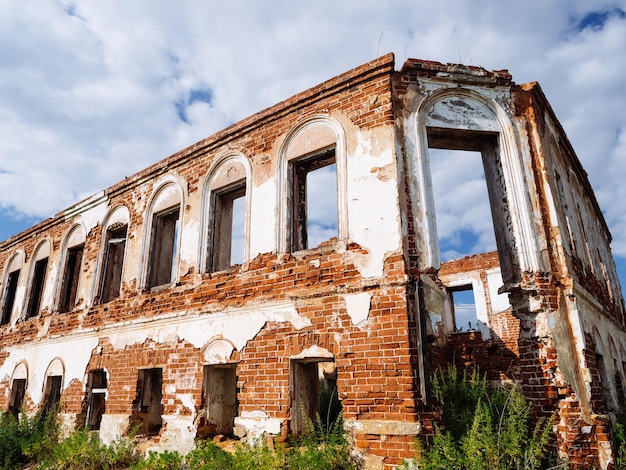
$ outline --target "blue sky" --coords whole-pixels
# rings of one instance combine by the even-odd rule
[[[622,184],[626,177],[626,1],[579,0],[477,1],[455,0],[317,0],[260,2],[253,0],[210,1],[110,0],[105,2],[58,0],[0,1],[0,229],[2,240],[92,194],[249,115],[386,52],[395,52],[398,67],[409,57],[477,65],[490,69],[509,69],[517,83],[539,81],[587,171],[613,236],[613,247],[622,281],[626,285],[626,185]],[[463,236],[475,244],[480,238],[481,228],[475,226]]]

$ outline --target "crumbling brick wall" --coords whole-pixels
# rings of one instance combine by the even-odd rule
[[[283,440],[298,431],[297,400],[313,400],[320,389],[307,394],[305,385],[317,388],[314,363],[332,363],[337,394],[353,444],[371,468],[392,468],[413,455],[413,439],[431,432],[439,410],[429,404],[428,377],[434,368],[452,363],[460,367],[481,367],[491,379],[519,381],[536,417],[556,415],[558,449],[576,465],[610,466],[613,457],[609,416],[620,411],[606,406],[607,399],[624,392],[613,377],[626,377],[626,344],[623,301],[610,251],[610,236],[581,166],[537,84],[516,86],[507,72],[411,59],[397,72],[388,54],[242,120],[0,244],[2,303],[6,298],[8,265],[18,252],[22,265],[8,324],[0,326],[0,409],[8,410],[14,372],[27,370],[28,385],[23,407],[33,413],[42,403],[48,363],[63,365],[62,414],[68,425],[89,424],[91,392],[90,379],[95,371],[106,380],[106,404],[98,432],[106,442],[149,420],[147,448],[189,450],[206,417],[211,368],[226,368],[236,390],[223,394],[239,402],[232,432],[249,441],[267,434]],[[439,257],[428,164],[428,147],[482,151],[496,234],[497,250],[442,263]],[[307,187],[297,178],[319,166],[336,165],[337,233],[315,247],[293,243],[308,230],[301,219]],[[217,228],[229,205],[240,196],[246,199],[243,261],[229,266],[225,253],[214,263]],[[480,330],[460,332],[450,322],[450,292],[465,275],[482,301]],[[126,238],[120,294],[103,303],[102,288],[111,233]],[[30,319],[26,315],[36,250],[47,243],[50,249],[41,307]],[[83,245],[75,304],[59,312],[68,248]],[[164,260],[154,254],[159,224],[167,226],[173,242]],[[575,214],[590,233],[565,228]],[[166,283],[150,270],[162,260]],[[574,209],[571,200],[585,200]]]

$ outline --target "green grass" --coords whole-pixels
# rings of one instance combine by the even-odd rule
[[[485,377],[476,371],[469,375],[450,366],[445,370],[439,369],[433,377],[433,392],[436,400],[442,409],[443,428],[435,426],[433,439],[428,445],[418,444],[418,457],[404,468],[412,466],[426,470],[480,470],[484,469],[501,470],[521,469],[528,470],[548,468],[549,452],[552,435],[552,420],[541,419],[531,427],[530,410],[518,385],[489,385]]]

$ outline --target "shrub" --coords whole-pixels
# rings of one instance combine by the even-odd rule
[[[0,469],[5,470],[20,468],[31,460],[36,455],[47,455],[51,452],[58,437],[58,426],[55,413],[50,413],[46,418],[40,413],[30,417],[23,413],[17,419],[11,413],[1,413],[0,418]]]
[[[190,469],[201,470],[210,470],[214,469],[225,470],[233,468],[233,457],[227,452],[218,447],[216,444],[211,441],[197,441],[195,449],[186,456],[186,463]]]
[[[38,469],[54,470],[69,469],[77,469],[110,470],[126,468],[133,462],[137,461],[139,457],[136,453],[131,439],[121,439],[109,445],[103,445],[96,433],[85,430],[72,432],[69,436],[58,443],[47,457],[39,458]]]
[[[412,464],[426,470],[443,469],[537,469],[542,468],[548,453],[548,447],[552,433],[551,420],[540,419],[531,430],[529,408],[519,387],[515,385],[488,385],[485,377],[475,370],[469,376],[465,373],[460,373],[452,366],[446,370],[438,370],[433,379],[433,390],[436,400],[443,409],[443,421],[445,432],[436,426],[432,443],[425,447],[418,445],[419,456]]]
[[[130,466],[130,470],[184,470],[188,468],[184,464],[183,456],[176,451],[167,451],[159,452],[150,451],[147,458],[134,463]]]
[[[308,470],[349,470],[357,468],[350,457],[350,447],[343,425],[342,415],[338,414],[332,424],[325,424],[318,415],[316,424],[308,416],[305,420],[305,433],[293,441],[293,446],[286,452],[286,468]]]

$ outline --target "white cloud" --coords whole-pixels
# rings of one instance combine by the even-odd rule
[[[626,20],[618,11],[626,11],[625,0],[531,0],[524,2],[392,0],[331,1],[327,0],[257,2],[241,0],[213,2],[151,0],[94,2],[79,0],[4,0],[0,5],[0,154],[0,226],[9,226],[9,214],[46,217],[80,199],[98,191],[228,125],[333,76],[392,50],[395,54],[398,68],[407,57],[480,65],[490,69],[508,68],[518,83],[539,80],[589,174],[614,236],[614,252],[626,257],[626,212],[620,207],[626,191],[622,182],[626,174],[626,91],[622,85],[626,70]],[[193,90],[207,90],[211,100],[187,102]],[[185,103],[186,122],[180,119],[176,103]]]

